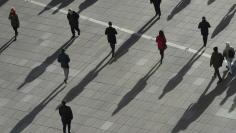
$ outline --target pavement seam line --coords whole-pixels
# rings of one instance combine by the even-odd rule
[[[140,34],[128,29],[124,28],[114,25],[113,27],[119,30],[129,34],[137,34],[135,35],[142,37],[140,38],[145,38],[145,39],[154,41],[157,40],[153,37],[149,36],[145,34]],[[178,49],[183,50],[187,52],[187,51],[191,53],[197,54],[199,55],[198,51],[194,49],[187,47],[176,44],[171,42],[167,42],[167,45]],[[106,27],[107,25],[108,27],[108,24],[102,21],[91,18],[86,16],[80,15],[80,18],[84,20],[88,20],[89,21]],[[32,0],[26,0],[24,1],[29,2],[36,5],[43,7],[47,7],[51,9],[52,10],[58,10],[58,8],[57,7],[53,7],[40,2],[39,2]],[[67,11],[63,9],[59,9],[59,13],[60,12],[64,14],[67,14]],[[209,58],[212,56],[206,53],[203,53],[202,56]]]

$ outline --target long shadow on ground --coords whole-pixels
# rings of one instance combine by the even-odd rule
[[[209,5],[213,3],[214,2],[216,1],[214,0],[208,0],[207,4]]]
[[[51,2],[47,4],[43,10],[38,13],[38,15],[40,15],[46,11],[47,11],[57,6],[58,4],[59,6],[59,8],[58,6],[56,10],[53,10],[55,11],[51,14],[56,14],[59,10],[65,7],[66,7],[71,4],[74,0],[52,0]]]
[[[167,20],[169,21],[170,20],[178,13],[188,6],[191,2],[191,0],[181,0],[171,12],[169,16],[168,14]]]
[[[78,13],[80,13],[89,7],[97,2],[99,0],[84,0],[84,2],[79,5],[79,9]]]
[[[4,4],[8,2],[8,0],[1,0],[0,3],[0,7],[4,5]]]
[[[203,48],[202,46],[192,57],[184,66],[174,77],[169,80],[167,84],[164,88],[162,93],[159,97],[159,99],[163,98],[167,93],[173,90],[175,90],[173,89],[179,85],[179,84],[183,79],[183,78],[188,71],[189,71],[192,66],[201,56],[204,52],[206,50],[203,50],[200,54],[200,52]]]
[[[19,133],[21,132],[30,125],[38,114],[43,110],[45,106],[47,106],[48,103],[62,91],[66,86],[63,86],[63,83],[62,83],[56,87],[42,102],[38,105],[28,114],[18,122],[15,126],[10,132],[11,133]]]
[[[141,91],[145,88],[147,84],[147,80],[157,71],[160,66],[161,66],[160,61],[156,63],[143,78],[140,79],[133,88],[134,89],[132,89],[124,96],[123,97],[119,103],[117,107],[112,114],[113,115],[114,115],[119,112],[119,111],[130,103]]]
[[[231,82],[231,77],[229,76],[227,76],[222,83],[218,84],[215,89],[214,89],[210,92],[207,94],[206,94],[209,88],[209,85],[213,82],[214,78],[213,77],[205,91],[202,94],[196,103],[191,104],[188,108],[184,113],[176,125],[172,130],[172,133],[177,133],[181,131],[182,130],[186,130],[189,125],[200,117],[203,112],[207,109],[217,96],[221,95],[227,88],[228,86]]]
[[[228,12],[217,26],[213,32],[211,38],[213,38],[226,28],[229,24],[234,16],[234,15],[236,12],[236,4],[234,4],[229,10]]]
[[[121,57],[128,52],[131,47],[140,39],[142,35],[156,23],[159,19],[160,18],[156,18],[155,16],[151,18],[143,27],[138,30],[138,32],[131,35],[128,40],[127,40],[120,46],[116,52],[115,58],[111,61],[115,62],[116,61]]]
[[[31,70],[31,71],[27,76],[25,79],[25,81],[16,89],[20,89],[27,84],[33,81],[43,74],[46,70],[48,66],[52,64],[57,58],[59,54],[61,49],[66,49],[73,43],[76,38],[77,37],[69,39],[65,44],[64,44],[56,51],[51,55],[44,60],[40,65]]]
[[[64,101],[69,102],[71,101],[79,95],[92,80],[96,78],[96,77],[99,73],[102,70],[108,65],[110,60],[108,61],[104,64],[103,64],[110,55],[112,53],[109,53],[99,64],[84,77],[78,84],[79,85],[74,86],[65,96],[63,99]]]
[[[2,46],[0,48],[0,54],[10,46],[14,41],[14,38],[16,37],[12,37],[11,39]]]

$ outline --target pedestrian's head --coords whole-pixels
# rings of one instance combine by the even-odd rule
[[[202,21],[205,21],[206,19],[204,15],[202,18]]]
[[[71,14],[72,14],[72,10],[70,9],[68,9],[68,13]]]
[[[230,46],[230,42],[226,42],[226,47],[229,47]]]
[[[215,47],[213,48],[214,52],[218,52],[218,47]]]
[[[161,29],[159,32],[159,36],[164,36],[164,33]]]
[[[112,22],[109,21],[108,24],[110,26],[112,26]]]
[[[10,13],[13,15],[17,14],[16,13],[16,11],[14,7],[12,7]]]
[[[66,102],[64,101],[61,102],[62,105],[66,105]]]

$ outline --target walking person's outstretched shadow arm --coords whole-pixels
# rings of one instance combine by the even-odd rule
[[[80,4],[78,8],[79,8],[78,14],[79,12],[79,14],[86,9],[97,2],[99,0],[84,0],[84,2]]]
[[[171,12],[168,16],[167,19],[167,21],[171,20],[174,16],[188,6],[191,2],[191,0],[181,0]]]

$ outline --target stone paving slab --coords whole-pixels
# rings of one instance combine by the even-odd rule
[[[75,39],[66,52],[71,56],[71,72],[67,86],[61,84],[63,80],[63,73],[56,59],[58,49],[69,40],[71,35],[66,16],[60,12],[35,5],[29,2],[14,0],[9,0],[0,6],[0,38],[1,46],[13,36],[12,30],[7,19],[10,7],[15,6],[18,12],[21,24],[19,39],[2,52],[0,57],[0,130],[4,133],[16,133],[20,132],[29,133],[54,133],[63,132],[57,108],[62,99],[68,100],[75,116],[72,122],[72,133],[127,133],[161,133],[178,132],[195,133],[224,132],[231,133],[235,132],[235,85],[235,79],[226,75],[223,84],[217,85],[217,79],[212,79],[213,71],[209,66],[209,58],[181,50],[177,48],[169,47],[165,53],[165,59],[162,65],[157,64],[160,58],[155,42],[119,31],[117,49],[121,53],[114,62],[110,61],[110,57],[106,57],[110,50],[104,31],[105,27],[87,20],[80,19],[81,36]],[[233,0],[224,1],[218,0],[207,5],[207,1],[193,0],[170,20],[166,20],[171,11],[176,7],[179,1],[162,1],[163,17],[145,30],[140,30],[153,16],[153,6],[147,1],[122,0],[118,1],[113,0],[85,1],[80,0],[74,1],[36,0],[45,4],[50,4],[63,9],[82,9],[81,14],[104,22],[113,21],[115,25],[128,29],[141,32],[154,37],[160,29],[164,29],[167,36],[168,41],[198,50],[201,46],[201,36],[196,26],[204,14],[212,24],[211,34],[234,2]],[[228,26],[210,41],[204,53],[210,54],[213,46],[218,46],[222,50],[224,41],[230,41],[234,44],[234,18],[232,18]],[[221,69],[221,74],[226,69],[224,65]],[[129,46],[124,48],[125,44]]]

